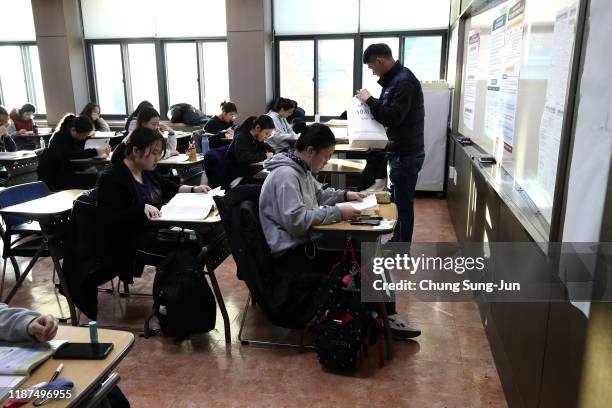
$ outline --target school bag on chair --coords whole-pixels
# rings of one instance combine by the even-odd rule
[[[216,315],[216,302],[213,294],[205,278],[197,266],[196,256],[188,250],[178,250],[167,255],[158,268],[154,279],[153,290],[154,303],[153,307],[163,333],[168,335],[175,336],[178,340],[186,338],[191,334],[208,332],[215,327]]]
[[[335,370],[354,371],[358,370],[367,356],[370,348],[378,343],[379,366],[384,365],[383,346],[384,333],[382,317],[378,315],[371,303],[361,302],[361,268],[358,262],[352,242],[348,240],[341,261],[333,266],[326,281],[321,288],[319,295],[319,307],[315,321],[317,332],[315,347],[320,362],[324,367]]]

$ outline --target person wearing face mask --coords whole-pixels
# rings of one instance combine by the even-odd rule
[[[18,150],[21,150],[27,147],[31,149],[31,141],[25,138],[20,137],[28,134],[28,132],[32,132],[34,128],[34,121],[33,121],[35,110],[34,105],[27,103],[20,108],[11,110],[10,117],[12,122],[8,128],[8,134],[15,142]]]
[[[101,111],[100,106],[92,102],[90,102],[85,106],[80,114],[82,116],[89,118],[94,126],[95,131],[107,132],[111,131],[110,127],[104,119],[100,115]]]
[[[296,103],[293,100],[280,97],[274,104],[271,110],[266,114],[274,121],[275,131],[267,142],[274,150],[276,152],[288,151],[291,147],[289,140],[296,137],[296,134],[289,123],[287,118],[293,114],[296,107]]]
[[[252,177],[258,170],[251,167],[251,164],[261,162],[273,156],[272,149],[265,143],[274,130],[274,124],[271,117],[264,115],[258,117],[252,116],[245,120],[238,130],[226,154],[227,167],[231,182],[231,186],[234,187],[239,184],[258,184]]]
[[[160,208],[178,193],[197,193],[208,192],[210,188],[204,185],[197,186],[181,185],[161,176],[155,171],[157,164],[165,154],[166,143],[161,133],[146,127],[139,127],[133,131],[129,138],[118,145],[112,156],[112,163],[101,172],[96,187],[98,192],[97,203],[98,228],[103,248],[102,253],[112,254],[102,260],[104,268],[116,271],[123,280],[131,283],[132,266],[137,249],[158,256],[160,262],[169,251],[175,249],[176,242],[170,243],[157,240],[157,229],[146,225],[147,220],[161,217]]]
[[[46,171],[50,171],[54,173],[53,177],[54,182],[49,185],[50,188],[59,190],[75,188],[88,189],[94,185],[95,181],[95,175],[87,174],[82,174],[78,171],[82,170],[81,166],[72,163],[71,160],[89,158],[110,153],[110,147],[84,149],[85,141],[93,131],[93,125],[89,119],[85,117],[72,114],[67,114],[61,120],[56,132],[51,137],[47,153],[53,168]],[[43,174],[46,178],[50,174]]]
[[[0,106],[0,152],[13,152],[17,150],[16,145],[12,138],[8,135],[9,121],[9,115],[7,111],[4,107]]]
[[[233,102],[223,101],[220,106],[222,111],[208,120],[204,127],[204,131],[209,134],[209,148],[215,148],[223,145],[222,141],[223,139],[230,140],[234,137],[234,122],[238,116],[237,107]]]

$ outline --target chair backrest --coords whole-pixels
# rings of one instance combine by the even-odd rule
[[[10,187],[0,191],[0,208],[4,208],[26,202],[49,195],[50,191],[45,183],[41,181],[34,182]],[[8,215],[2,215],[2,217],[8,230],[12,226],[18,225],[28,221],[28,220],[20,216]]]
[[[218,196],[214,198],[222,220],[232,254],[237,266],[237,277],[245,282],[256,302],[263,306],[270,297],[270,291],[271,287],[268,283],[266,273],[271,270],[272,263],[270,250],[266,242],[259,219],[258,210],[259,195],[262,187],[258,185],[243,185],[230,190],[224,197]]]
[[[225,156],[230,145],[226,146],[223,146],[212,149],[205,153],[204,158],[204,168],[208,179],[209,187],[214,188],[220,186],[224,189],[229,189],[229,185],[230,183]]]

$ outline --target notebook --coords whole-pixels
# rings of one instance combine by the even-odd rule
[[[54,340],[49,342],[37,344],[38,343],[30,344],[21,343],[17,344],[4,344],[0,345],[0,376],[27,376],[36,367],[51,357],[57,348],[66,341],[60,340]]]
[[[8,398],[11,390],[17,389],[20,385],[24,383],[28,376],[16,376],[0,375],[0,402],[2,402]]]
[[[213,196],[224,194],[220,187],[217,188],[207,193],[178,193],[165,205],[161,209],[161,220],[202,220],[207,217],[214,206]]]

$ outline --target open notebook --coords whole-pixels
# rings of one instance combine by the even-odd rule
[[[207,217],[214,206],[213,196],[221,195],[225,192],[218,187],[207,193],[178,193],[165,205],[161,209],[161,220],[203,220]]]

